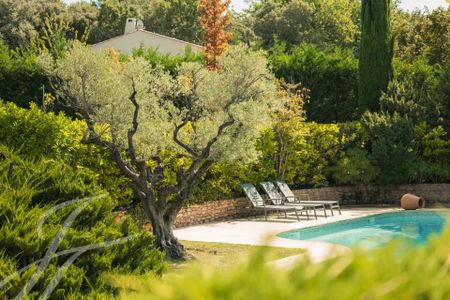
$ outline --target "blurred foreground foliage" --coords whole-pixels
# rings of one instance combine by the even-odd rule
[[[111,285],[122,287],[121,299],[185,299],[256,299],[350,299],[433,299],[437,300],[450,298],[450,247],[448,243],[450,236],[450,229],[441,236],[432,238],[429,245],[415,248],[395,242],[369,253],[357,250],[315,265],[305,258],[287,270],[267,265],[264,261],[264,251],[255,253],[246,264],[238,265],[231,270],[215,270],[205,265],[192,268],[180,276],[170,276],[162,280],[152,277],[142,278],[122,276],[109,278]]]

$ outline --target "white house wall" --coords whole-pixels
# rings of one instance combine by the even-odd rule
[[[191,47],[192,51],[197,53],[202,51],[202,47],[197,45],[188,43],[180,40],[174,39],[149,32],[141,31],[136,31],[131,33],[106,40],[102,42],[92,45],[92,49],[95,51],[100,51],[108,48],[112,48],[118,50],[123,53],[131,54],[133,48],[140,48],[141,42],[146,48],[150,47],[157,48],[161,54],[171,54],[169,55],[183,54],[187,46]]]

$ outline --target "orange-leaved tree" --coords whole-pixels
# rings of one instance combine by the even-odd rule
[[[201,25],[205,32],[204,41],[204,51],[206,60],[209,68],[212,69],[217,69],[218,65],[217,61],[218,57],[226,51],[228,47],[228,43],[231,38],[231,33],[225,31],[225,27],[230,23],[230,14],[228,10],[231,0],[201,0],[200,10],[202,15],[200,21]]]

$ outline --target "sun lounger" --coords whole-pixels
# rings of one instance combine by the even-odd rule
[[[301,200],[300,197],[296,196],[285,182],[280,180],[275,181],[275,182],[283,195],[289,202],[298,203],[302,205],[310,203],[315,203],[322,204],[329,208],[331,212],[332,216],[334,216],[333,208],[337,208],[339,212],[340,215],[341,213],[339,201],[335,200],[312,200],[314,201],[309,200],[309,195],[307,194],[301,194],[306,196],[308,200]]]
[[[323,209],[324,212],[324,216],[327,217],[325,206],[324,204],[318,203],[305,203],[303,202],[299,203],[294,201],[290,201],[279,192],[273,182],[261,182],[260,184],[263,188],[268,196],[273,202],[277,199],[281,199],[285,206],[301,206],[305,208],[306,212],[310,209],[314,211],[315,218],[317,219],[317,214],[316,209]],[[308,216],[307,214],[308,218],[309,220],[309,214]]]
[[[267,211],[276,211],[278,212],[283,211],[285,214],[286,219],[287,217],[287,212],[291,211],[295,212],[298,222],[299,218],[297,211],[302,209],[302,207],[298,207],[279,205],[270,205],[266,204],[264,200],[256,189],[254,185],[250,184],[240,184],[245,193],[247,197],[251,202],[254,207],[259,209],[263,209],[264,211],[265,220],[267,221]]]

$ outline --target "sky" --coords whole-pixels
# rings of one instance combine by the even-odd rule
[[[422,9],[425,5],[426,6],[430,9],[432,9],[436,8],[440,6],[446,7],[448,5],[445,0],[402,0],[402,2],[400,6],[402,9],[408,10],[412,10],[417,7]],[[248,1],[246,0],[232,0],[232,6],[234,10],[239,12],[248,7]],[[67,3],[71,3],[81,1],[79,0],[62,0]]]

